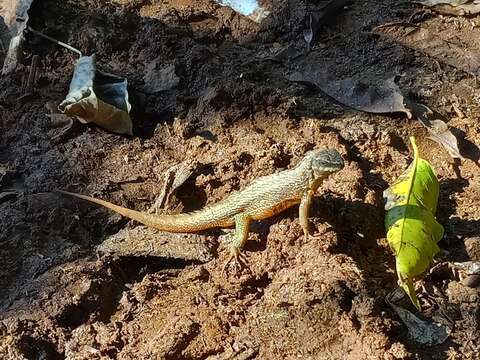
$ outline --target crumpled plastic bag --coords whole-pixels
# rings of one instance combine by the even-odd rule
[[[8,31],[2,33],[2,26],[0,26],[0,40],[3,44],[8,43],[8,51],[3,64],[2,75],[6,75],[15,69],[20,59],[24,40],[23,31],[27,28],[28,12],[33,0],[11,0],[9,1],[0,1],[0,25],[2,25],[8,29]]]
[[[115,133],[132,135],[132,122],[129,114],[131,109],[131,105],[128,98],[127,83],[126,79],[111,74],[107,74],[96,69],[95,64],[95,55],[90,56],[82,56],[76,63],[75,68],[68,95],[66,97],[58,107],[59,111],[84,123],[94,123],[105,129]]]

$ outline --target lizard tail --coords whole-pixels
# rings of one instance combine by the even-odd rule
[[[149,227],[155,228],[162,231],[173,232],[194,232],[203,230],[216,226],[212,226],[205,222],[201,221],[191,221],[192,216],[189,214],[167,215],[162,215],[160,216],[137,211],[120,206],[114,204],[103,200],[84,195],[60,190],[56,190],[56,192],[79,198],[102,206],[114,211],[119,214],[141,223]]]

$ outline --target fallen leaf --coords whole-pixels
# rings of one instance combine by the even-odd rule
[[[411,115],[409,110],[405,105],[405,99],[399,88],[392,79],[388,79],[376,84],[370,84],[363,81],[350,78],[336,79],[331,75],[331,71],[328,67],[317,64],[307,64],[302,66],[302,70],[291,74],[287,76],[288,80],[292,81],[312,84],[337,101],[354,109],[371,113],[385,113],[404,112],[410,119]]]
[[[409,311],[393,304],[389,302],[390,305],[398,315],[407,328],[409,337],[418,344],[426,346],[432,346],[442,344],[448,337],[451,331],[448,327],[437,323],[431,320],[422,320]]]
[[[95,62],[95,57],[93,56],[82,56],[77,62],[71,82],[69,92],[58,108],[60,112],[77,119],[83,123],[88,123],[92,122],[110,131],[120,134],[125,134],[132,135],[132,122],[129,114],[131,107],[128,99],[127,80],[117,76],[104,73],[96,69]]]
[[[433,6],[443,4],[448,4],[452,6],[457,6],[465,4],[470,2],[473,0],[418,0],[413,2],[424,4],[422,5]]]
[[[383,193],[386,213],[385,220],[385,225],[387,232],[387,240],[396,257],[396,269],[400,285],[408,295],[417,309],[421,309],[414,288],[413,279],[426,271],[439,249],[437,242],[443,237],[444,229],[436,220],[435,215],[439,194],[439,184],[432,166],[425,160],[420,158],[414,137],[410,139],[413,148],[414,156],[413,161],[404,173]]]
[[[441,119],[441,115],[422,104],[417,103],[406,97],[392,79],[388,79],[378,84],[371,84],[351,78],[347,78],[338,80],[331,77],[331,71],[327,71],[328,67],[315,64],[306,64],[301,71],[290,74],[287,78],[291,81],[313,84],[325,93],[341,103],[357,110],[373,113],[383,113],[404,112],[409,119],[413,114],[428,131],[431,139],[443,146],[453,158],[464,159],[460,152],[458,145],[458,141],[454,134],[450,131],[446,123]]]
[[[439,119],[440,115],[421,103],[408,102],[409,107],[413,114],[422,124],[426,128],[430,135],[429,138],[430,138],[445,148],[452,158],[465,159],[460,152],[457,139],[454,134],[450,131],[447,125],[443,120]]]
[[[309,28],[303,31],[304,39],[306,41],[307,47],[307,52],[309,52],[311,47],[311,45],[313,38],[313,31],[312,24],[313,18],[311,14],[309,17]]]
[[[174,165],[167,170],[165,174],[164,181],[164,185],[160,194],[152,207],[149,211],[150,214],[155,211],[158,215],[160,211],[169,200],[170,197],[175,191],[177,189],[184,184],[187,179],[192,175],[195,170],[197,165],[196,162],[185,162],[178,164]]]
[[[480,3],[476,0],[418,0],[414,2],[424,5],[428,7],[432,10],[438,13],[446,15],[465,16],[469,16],[474,15],[480,13]]]

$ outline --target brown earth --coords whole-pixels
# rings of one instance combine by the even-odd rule
[[[418,289],[425,315],[453,329],[446,343],[429,348],[416,345],[384,297],[397,286],[393,257],[384,236],[382,191],[405,169],[411,159],[407,136],[416,135],[422,154],[435,166],[441,185],[438,219],[445,227],[441,264],[480,259],[480,168],[470,159],[453,166],[447,152],[428,138],[421,124],[402,115],[372,115],[347,109],[315,89],[285,80],[285,74],[297,68],[302,61],[323,61],[337,76],[360,76],[366,80],[399,76],[399,85],[448,118],[468,158],[478,161],[480,93],[475,77],[431,57],[371,33],[372,27],[394,21],[406,21],[419,8],[396,1],[356,1],[325,27],[312,51],[306,55],[303,34],[310,11],[318,1],[263,1],[273,13],[259,25],[210,0],[173,0],[153,1],[48,0],[33,2],[30,26],[81,49],[84,54],[95,53],[103,69],[128,77],[137,106],[133,137],[119,136],[78,122],[66,133],[48,127],[46,103],[57,105],[66,95],[75,59],[73,53],[29,35],[27,58],[14,74],[0,78],[0,164],[4,170],[0,174],[0,357],[7,359],[276,359],[280,358],[331,359],[471,359],[480,357],[480,325],[479,288],[471,288],[447,267],[423,278]],[[190,211],[219,200],[257,177],[294,165],[308,149],[324,146],[336,147],[346,159],[346,168],[328,180],[320,191],[311,215],[319,238],[304,242],[296,208],[254,225],[245,252],[248,268],[235,274],[221,272],[229,253],[221,230],[194,237],[185,236],[190,249],[169,249],[169,256],[100,256],[94,249],[110,235],[137,225],[104,209],[49,192],[58,188],[90,194],[139,210],[148,210],[162,189],[165,170],[183,161],[196,162],[192,176],[168,199],[167,212]],[[418,13],[415,19],[429,30],[442,29],[441,35],[461,38],[464,44],[477,43],[480,18],[454,18]],[[176,88],[154,94],[143,93],[145,71],[173,65],[180,80]],[[24,103],[18,100],[31,53],[42,57],[36,97]],[[169,234],[154,235],[158,242],[169,243]]]

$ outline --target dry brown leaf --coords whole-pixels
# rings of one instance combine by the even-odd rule
[[[302,70],[291,74],[287,78],[291,81],[313,84],[325,93],[337,101],[354,109],[371,113],[386,113],[403,112],[410,118],[411,115],[409,109],[405,105],[405,99],[398,87],[392,79],[388,79],[376,84],[371,84],[352,78],[336,79],[332,77],[331,71],[328,67],[315,63],[302,66]]]
[[[446,15],[465,16],[469,16],[474,15],[480,13],[480,3],[476,0],[475,1],[471,0],[419,0],[414,2],[416,2],[423,5],[428,7],[432,10],[438,13]]]
[[[170,197],[175,191],[177,189],[184,184],[187,179],[192,175],[196,168],[197,164],[196,162],[185,162],[178,164],[174,165],[168,169],[165,173],[164,184],[161,193],[158,197],[151,209],[148,210],[149,214],[155,211],[158,215],[161,209],[168,203]]]
[[[460,152],[458,145],[458,141],[454,134],[449,130],[448,126],[444,121],[440,119],[441,115],[422,104],[410,102],[409,105],[413,114],[422,124],[426,128],[430,135],[429,138],[430,138],[445,148],[452,158],[464,159]]]
[[[107,130],[120,134],[125,134],[132,135],[132,123],[130,115],[131,106],[128,99],[127,80],[120,77],[102,72],[96,69],[94,54],[91,56],[82,56],[77,62],[70,86],[69,92],[58,108],[62,113],[77,119],[83,123],[88,123],[92,122]]]

